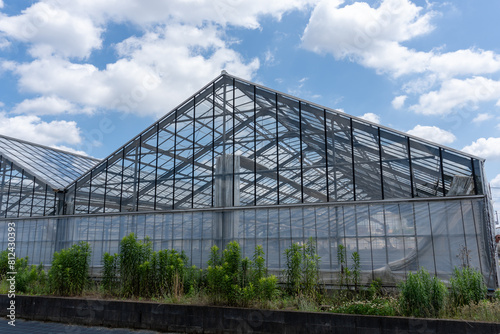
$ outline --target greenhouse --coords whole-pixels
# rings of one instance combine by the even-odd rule
[[[497,288],[499,280],[493,233],[491,197],[484,171],[483,159],[384,127],[232,76],[224,73],[103,160],[78,155],[0,135],[1,180],[0,201],[0,248],[7,249],[9,221],[16,224],[16,256],[29,256],[30,263],[50,265],[53,253],[81,241],[88,241],[92,248],[92,274],[99,275],[104,252],[117,253],[121,238],[133,232],[140,240],[149,237],[155,250],[174,248],[185,253],[193,265],[205,268],[211,246],[216,245],[222,248],[233,239],[241,245],[243,256],[251,257],[256,245],[263,245],[269,271],[279,274],[284,268],[284,250],[294,243],[303,243],[311,237],[316,241],[323,281],[334,284],[342,268],[337,257],[338,246],[345,246],[348,259],[353,251],[360,254],[362,279],[365,283],[380,277],[385,285],[394,285],[411,271],[423,267],[444,280],[449,279],[455,267],[465,263],[480,270],[489,288]]]

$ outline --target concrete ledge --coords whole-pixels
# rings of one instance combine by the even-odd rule
[[[16,317],[31,320],[61,322],[65,323],[120,328],[148,329],[163,332],[171,331],[189,333],[284,333],[288,334],[301,333],[365,333],[369,334],[388,333],[454,333],[473,334],[500,333],[500,323],[471,322],[448,320],[350,315],[344,315],[328,313],[264,310],[224,307],[185,305],[163,304],[147,302],[86,299],[38,296],[15,296]],[[10,299],[5,295],[0,295],[0,315],[5,317]]]

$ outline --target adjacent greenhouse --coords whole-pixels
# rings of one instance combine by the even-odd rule
[[[245,256],[251,256],[256,245],[263,245],[269,270],[279,273],[284,267],[284,251],[292,243],[303,243],[311,236],[316,241],[323,278],[328,283],[334,283],[341,268],[337,256],[338,245],[343,245],[349,254],[359,252],[364,282],[380,277],[385,284],[393,285],[410,271],[423,267],[446,281],[454,269],[465,261],[482,272],[489,287],[498,287],[498,272],[495,259],[492,212],[488,185],[483,170],[484,160],[459,151],[437,145],[421,139],[233,77],[224,73],[104,160],[97,160],[6,137],[0,135],[1,178],[0,247],[7,248],[7,222],[16,222],[16,255],[29,256],[30,262],[50,264],[53,252],[83,240],[92,244],[92,269],[98,274],[104,252],[117,253],[120,239],[133,231],[139,238],[151,237],[155,250],[170,248],[184,251],[194,265],[205,267],[211,245],[223,246],[234,239],[240,243]]]

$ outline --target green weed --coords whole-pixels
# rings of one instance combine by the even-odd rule
[[[61,295],[80,295],[89,282],[88,269],[89,271],[89,263],[91,252],[89,243],[83,241],[68,248],[54,253],[51,267],[48,274],[49,280],[50,292]]]
[[[399,299],[399,303],[402,314],[407,316],[426,317],[437,317],[444,308],[447,294],[447,289],[443,282],[436,277],[435,276],[431,278],[430,274],[422,267],[417,273],[409,273],[407,279],[399,284],[399,290],[400,294]]]

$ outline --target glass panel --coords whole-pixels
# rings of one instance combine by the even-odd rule
[[[382,152],[382,161],[383,181],[384,199],[397,198],[409,198],[412,196],[411,185],[411,178],[409,164],[409,158],[407,144],[407,137],[392,133],[386,130],[380,129],[380,136]]]
[[[446,195],[450,196],[471,195],[475,195],[474,186],[474,182],[471,159],[457,154],[451,151],[443,150],[442,154],[443,158],[443,166],[445,181]]]
[[[329,160],[328,162],[330,186],[329,188],[330,194],[330,200],[335,201],[345,201],[354,200],[353,185],[352,153],[351,146],[351,142],[350,119],[344,116],[328,114],[327,119],[328,145]]]
[[[277,166],[276,123],[277,108],[276,103],[276,94],[258,88],[256,91],[256,162],[257,169],[256,182],[256,187],[257,205],[272,204],[277,204],[277,180],[276,170]]]
[[[443,192],[441,172],[439,153],[439,148],[428,144],[411,139],[410,143],[410,147],[414,179],[415,195],[417,197],[428,197],[443,196]]]
[[[382,199],[380,162],[378,138],[378,129],[374,126],[362,123],[357,121],[353,121],[353,134],[354,164],[356,191],[356,200],[373,200]]]

